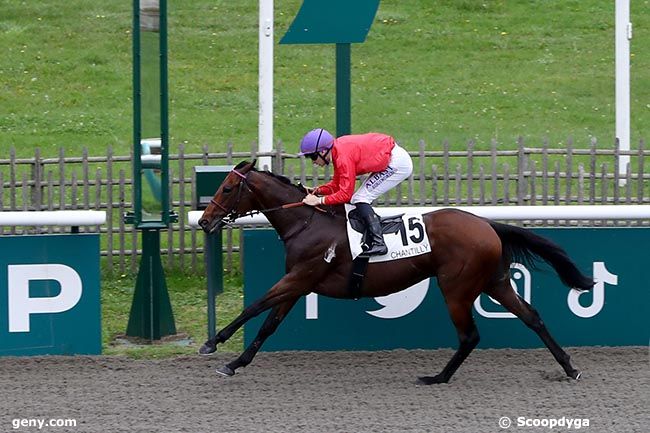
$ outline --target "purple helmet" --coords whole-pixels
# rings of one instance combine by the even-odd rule
[[[319,151],[330,149],[332,148],[334,141],[334,137],[327,131],[321,128],[317,128],[310,131],[305,135],[301,141],[299,155],[305,155],[312,154]]]

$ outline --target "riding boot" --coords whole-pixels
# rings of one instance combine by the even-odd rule
[[[370,244],[368,249],[363,253],[369,255],[384,255],[388,251],[383,238],[380,221],[379,217],[375,213],[370,204],[366,203],[356,203],[355,205],[362,219],[366,226],[366,230],[368,231]]]

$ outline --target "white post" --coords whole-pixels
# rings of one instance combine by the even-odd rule
[[[629,151],[630,146],[630,40],[632,37],[632,25],[630,21],[630,0],[616,0],[615,22],[616,82],[616,137],[619,142],[619,148],[623,151]],[[619,183],[624,185],[626,172],[630,159],[628,155],[620,157],[619,171],[620,179]]]
[[[273,23],[273,15],[274,7],[273,0],[259,0],[259,7],[259,110],[258,133],[258,146],[259,152],[270,152],[273,148],[273,42],[274,38]],[[271,169],[271,156],[258,157],[258,167],[261,169]]]

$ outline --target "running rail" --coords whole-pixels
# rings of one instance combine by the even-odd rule
[[[80,210],[60,210],[58,211],[0,211],[0,226],[73,226],[71,227],[100,225],[106,222],[106,211]]]
[[[494,220],[627,220],[650,219],[650,205],[578,205],[564,206],[549,205],[547,206],[463,206],[431,207],[375,207],[374,211],[381,216],[388,216],[403,213],[410,213],[421,214],[438,210],[451,208],[465,211]],[[266,217],[262,214],[237,218],[235,225],[268,224]],[[204,211],[189,211],[188,216],[188,222],[191,227],[199,227],[197,223]]]

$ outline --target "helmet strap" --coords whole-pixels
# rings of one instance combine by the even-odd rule
[[[329,165],[330,164],[329,160],[326,159],[327,155],[330,153],[331,149],[330,147],[328,150],[327,148],[325,152],[321,154],[320,151],[318,154],[323,160],[325,163],[325,165]]]

